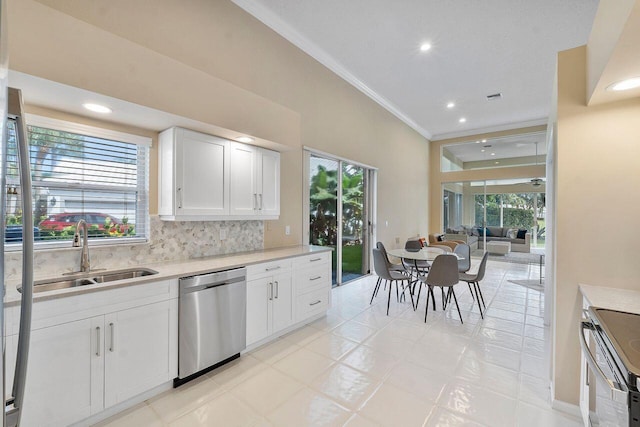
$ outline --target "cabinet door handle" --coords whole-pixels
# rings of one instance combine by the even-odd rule
[[[318,276],[316,277],[308,279],[311,281],[314,281],[322,278],[322,276]]]
[[[100,326],[96,327],[96,356],[100,356],[100,337],[101,339]]]
[[[275,286],[275,299],[278,299],[279,291],[279,285],[278,281],[276,281],[274,282]]]
[[[253,205],[253,209],[256,210],[258,209],[257,194],[258,193],[254,193],[253,196],[254,196]]]
[[[259,210],[263,210],[263,194],[259,194],[260,199]]]
[[[311,306],[312,306],[316,305],[322,302],[323,301],[319,300],[313,303],[308,304]]]
[[[310,262],[314,262],[319,261],[323,258],[313,258],[315,259],[310,259]]]
[[[114,323],[111,323],[109,324],[110,328],[110,346],[109,351],[112,352],[113,352],[115,348],[114,341],[115,340],[114,338],[115,330]]]
[[[182,207],[183,200],[182,199],[182,190],[181,188],[177,188],[178,204],[178,209],[181,209]]]
[[[266,268],[265,271],[272,271],[277,270],[281,268],[281,266],[274,266],[276,267]]]
[[[269,289],[269,300],[273,300],[273,283],[271,282],[268,283]]]

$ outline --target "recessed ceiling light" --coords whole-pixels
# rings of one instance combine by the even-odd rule
[[[482,148],[481,152],[485,152],[487,150],[483,149]]]
[[[495,156],[495,152],[494,154],[492,151],[491,156]]]
[[[486,139],[481,139],[483,140],[480,142],[485,143],[488,141]]]
[[[497,161],[496,160],[495,164],[499,164],[501,162]]]
[[[242,136],[244,137],[239,137],[235,139],[239,142],[245,143],[249,143],[254,141],[254,139],[250,137]]]
[[[481,143],[480,142],[479,140],[474,142],[477,144]]]
[[[468,120],[467,119],[463,117],[459,119],[459,123],[464,123]]]
[[[81,105],[86,109],[97,113],[107,114],[105,113],[111,113],[112,109],[108,107],[99,104],[91,103],[85,103]]]
[[[429,43],[424,43],[420,46],[420,50],[423,52],[429,51],[432,47],[433,46]]]
[[[640,87],[640,77],[635,77],[618,82],[611,85],[607,87],[607,90],[614,91],[621,91],[628,90]]]
[[[451,109],[455,107],[455,103],[454,102],[451,102],[447,103],[446,107],[449,109]]]

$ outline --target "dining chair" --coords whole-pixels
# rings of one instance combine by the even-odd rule
[[[410,274],[414,273],[417,275],[421,274],[425,274],[429,271],[430,265],[429,261],[423,260],[412,260],[402,258],[402,264],[406,267],[404,268],[410,272]],[[416,239],[408,239],[405,244],[405,250],[410,251],[419,251],[423,248],[421,241]]]
[[[480,263],[476,274],[460,273],[459,276],[459,280],[467,282],[469,286],[474,285],[474,289],[476,294],[475,298],[477,301],[481,316],[483,319],[483,311],[480,303],[482,300],[482,305],[486,312],[486,307],[483,295],[479,283],[484,277],[487,262],[489,253],[485,252],[482,259]]]
[[[390,271],[395,271],[399,272],[403,274],[409,274],[405,267],[402,263],[394,263],[390,261],[388,254],[384,245],[381,241],[376,243],[376,248],[383,252],[384,257],[387,261],[387,265]],[[378,283],[382,281],[382,280],[379,276],[377,280]],[[384,290],[386,290],[386,281]]]
[[[430,294],[433,287],[448,288],[447,297],[453,296],[461,322],[463,321],[455,293],[454,286],[459,282],[458,275],[458,260],[456,256],[452,254],[444,254],[436,257],[431,266],[429,273],[425,276],[419,276],[420,282],[425,284],[428,288],[425,315],[425,323],[427,318]]]
[[[459,273],[466,273],[470,270],[471,266],[471,251],[470,246],[464,243],[459,243],[454,249],[454,253],[459,256],[458,261],[458,269]],[[469,289],[473,299],[476,300],[470,283],[468,283]]]
[[[412,307],[414,304],[412,290],[410,284],[410,277],[396,271],[390,271],[388,267],[386,258],[381,250],[377,249],[373,249],[374,270],[381,280],[377,282],[372,295],[370,305],[377,294],[382,280],[389,282],[389,286],[387,308],[387,315],[389,314],[389,310],[392,288],[392,284],[395,283],[396,287],[396,295],[399,302],[400,300],[398,283],[399,281],[403,286],[402,294],[408,289],[411,297]],[[405,280],[407,283],[404,285]]]

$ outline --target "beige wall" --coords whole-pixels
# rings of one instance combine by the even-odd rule
[[[546,125],[497,132],[487,133],[463,137],[434,141],[430,143],[430,155],[429,171],[430,175],[429,194],[429,229],[430,233],[443,231],[442,192],[442,184],[449,182],[459,182],[500,179],[527,178],[545,176],[545,165],[539,165],[470,170],[447,172],[441,172],[440,161],[442,147],[449,144],[466,143],[473,140],[496,138],[511,135],[545,131]]]
[[[578,288],[579,283],[640,290],[637,271],[640,207],[638,192],[640,185],[640,98],[587,107],[586,47],[581,47],[560,53],[558,59],[557,160],[556,191],[556,258],[554,383],[556,399],[574,404],[578,404],[579,388],[580,353],[578,338],[578,326],[581,314],[581,298]]]
[[[428,166],[429,162],[428,141],[320,64],[227,0],[160,0],[152,2],[133,2],[126,0],[63,1],[59,0],[9,0],[10,68],[19,71],[222,127],[253,135],[288,146],[292,150],[282,153],[281,218],[265,223],[265,246],[272,247],[303,243],[304,237],[302,226],[302,146],[307,146],[370,165],[378,167],[378,238],[388,244],[427,231]],[[291,236],[284,236],[285,225],[291,225]]]

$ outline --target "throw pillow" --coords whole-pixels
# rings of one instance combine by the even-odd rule
[[[486,237],[493,237],[493,234],[492,234],[490,229],[489,228],[485,228],[485,233]]]
[[[527,230],[525,229],[519,229],[517,232],[517,239],[525,239],[525,234],[526,236]]]
[[[440,242],[444,241],[444,237],[443,235],[439,235],[438,237],[437,235],[437,241]]]
[[[516,239],[517,234],[518,230],[516,229],[508,229],[507,233],[507,237],[510,239]]]

